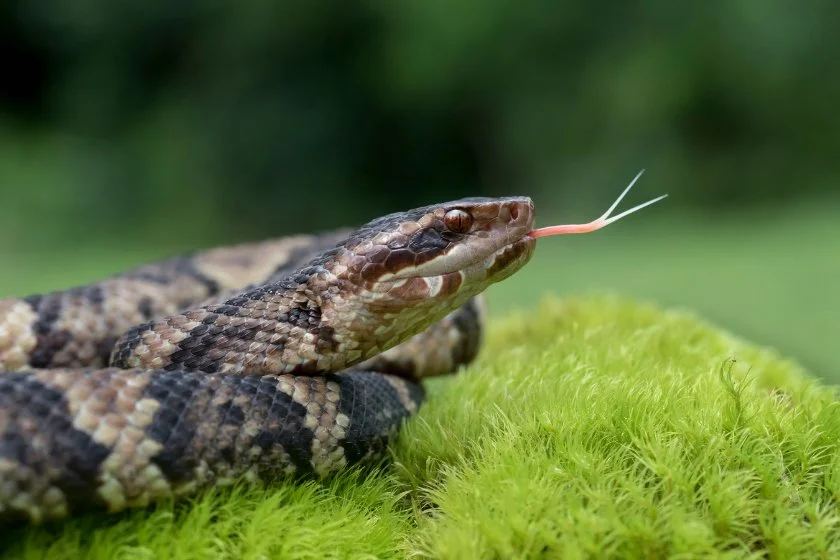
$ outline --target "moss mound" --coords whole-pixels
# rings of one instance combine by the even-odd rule
[[[89,516],[53,526],[6,531],[2,539],[7,558],[337,558],[428,557],[443,558],[622,557],[833,557],[840,553],[836,497],[840,491],[840,414],[834,389],[814,381],[795,364],[708,325],[687,313],[667,312],[629,300],[601,297],[544,301],[535,312],[494,321],[480,359],[459,375],[429,382],[430,399],[393,445],[391,465],[371,473],[352,472],[327,482],[229,488],[204,494],[195,500],[117,516]]]

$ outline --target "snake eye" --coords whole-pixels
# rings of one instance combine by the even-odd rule
[[[454,209],[447,212],[444,217],[444,224],[448,230],[458,233],[466,233],[471,228],[473,221],[472,216],[467,212],[461,209]]]

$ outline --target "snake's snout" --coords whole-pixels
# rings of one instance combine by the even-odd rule
[[[521,238],[529,233],[534,226],[535,209],[533,201],[528,197],[509,197],[500,200],[499,209],[499,218],[505,225],[508,235],[508,242],[511,243]]]

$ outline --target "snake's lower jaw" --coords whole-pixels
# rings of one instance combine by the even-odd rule
[[[536,246],[536,239],[526,235],[518,240],[496,251],[483,265],[486,272],[486,276],[490,283],[496,283],[509,277],[528,263]]]

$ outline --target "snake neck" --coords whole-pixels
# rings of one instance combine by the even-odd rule
[[[253,375],[276,374],[311,374],[338,371],[352,366],[395,346],[427,328],[467,301],[473,294],[473,290],[460,290],[461,276],[456,273],[444,277],[358,282],[325,266],[319,266],[317,270],[300,272],[280,281],[250,290],[222,302],[153,321],[130,329],[117,343],[111,357],[111,365],[122,368],[141,368],[234,373]]]

